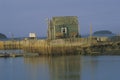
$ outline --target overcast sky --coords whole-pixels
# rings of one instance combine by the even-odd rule
[[[0,33],[6,34],[9,38],[11,35],[10,33],[13,33],[15,37],[27,37],[30,32],[35,32],[39,37],[46,36],[47,34],[47,25],[46,18],[50,18],[53,16],[78,16],[79,20],[80,29],[80,33],[83,34],[89,33],[89,29],[91,22],[93,27],[93,32],[99,30],[109,30],[115,33],[120,33],[120,0],[0,0]]]

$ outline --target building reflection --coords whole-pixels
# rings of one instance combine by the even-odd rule
[[[80,80],[80,56],[62,56],[60,57],[54,57],[50,58],[49,63],[50,71],[51,79],[49,80]]]

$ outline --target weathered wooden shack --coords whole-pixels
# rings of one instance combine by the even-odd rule
[[[78,25],[79,25],[78,21],[78,17],[76,16],[62,16],[58,17],[52,17],[52,19],[48,20],[48,39],[54,40],[53,39],[65,38],[78,37],[79,35],[79,29]]]

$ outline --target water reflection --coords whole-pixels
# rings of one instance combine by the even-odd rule
[[[89,56],[84,56],[80,59],[82,60],[81,63],[81,80],[116,80],[120,79],[119,73],[120,75],[120,68],[119,70],[120,64],[120,56],[93,56],[95,57]]]
[[[98,68],[98,65],[99,63],[97,59],[99,57],[95,56],[88,56],[84,57],[81,57],[81,80],[99,80],[95,78],[97,77],[95,77],[97,73],[96,72]]]
[[[37,57],[31,58],[33,57],[25,58],[24,59],[25,71],[27,74],[27,80],[116,80],[120,79],[119,73],[120,75],[120,68],[119,70],[120,64],[120,56],[80,56],[76,55],[78,56],[68,56],[50,57]]]
[[[49,80],[50,76],[49,78],[49,71],[48,58],[46,57],[28,57],[24,58],[25,65],[26,65],[29,78],[29,80]]]
[[[80,56],[61,56],[59,57],[43,57],[27,58],[24,59],[25,63],[30,70],[28,70],[30,74],[30,77],[35,80],[36,76],[37,78],[40,77],[39,79],[44,80],[80,80]]]
[[[50,59],[49,67],[50,69],[51,80],[80,80],[80,56],[63,56],[59,57],[54,57]]]

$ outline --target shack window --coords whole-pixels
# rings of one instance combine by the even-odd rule
[[[66,34],[67,32],[67,28],[65,27],[63,28],[61,28],[61,33]]]

